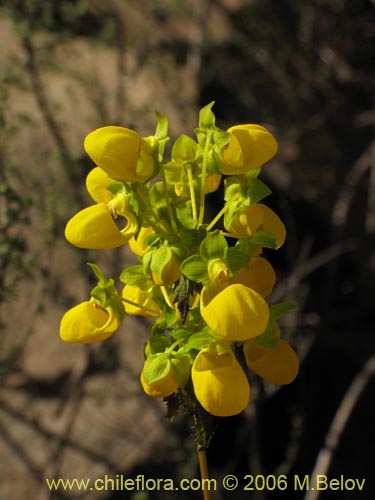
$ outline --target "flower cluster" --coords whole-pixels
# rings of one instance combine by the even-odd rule
[[[247,406],[250,396],[248,369],[271,383],[288,384],[296,377],[300,363],[292,347],[281,337],[277,321],[291,306],[284,303],[269,305],[266,300],[272,291],[276,280],[274,269],[263,255],[263,249],[279,249],[285,242],[286,228],[276,213],[261,202],[271,191],[258,177],[261,167],[275,155],[278,145],[272,134],[259,124],[236,125],[225,131],[217,127],[211,103],[201,109],[194,139],[186,135],[179,136],[171,147],[169,161],[164,159],[168,136],[168,120],[157,112],[158,122],[154,136],[143,138],[136,132],[119,126],[107,126],[93,131],[85,139],[84,148],[96,165],[87,176],[86,187],[94,203],[73,216],[66,226],[65,234],[68,241],[78,247],[88,249],[112,249],[127,244],[136,257],[134,264],[124,269],[118,279],[124,285],[119,293],[114,279],[105,278],[97,265],[90,264],[98,281],[89,299],[66,312],[61,321],[60,336],[66,342],[96,342],[108,339],[120,326],[126,314],[151,317],[149,338],[144,349],[144,365],[140,378],[143,389],[149,396],[164,398],[177,394],[180,400],[216,416],[231,416],[239,413]],[[224,203],[213,220],[207,220],[206,195],[216,190],[223,185]]]

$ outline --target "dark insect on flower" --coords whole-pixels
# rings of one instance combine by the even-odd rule
[[[190,307],[189,299],[193,294],[194,288],[194,284],[188,279],[182,275],[181,276],[178,283],[175,288],[174,292],[175,296],[174,302],[177,303],[177,307],[181,315],[182,324],[184,324],[188,315]]]

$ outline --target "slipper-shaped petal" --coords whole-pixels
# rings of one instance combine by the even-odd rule
[[[107,188],[113,181],[106,172],[99,167],[94,167],[89,173],[86,178],[86,187],[88,192],[92,198],[96,203],[107,203],[111,201],[114,196],[112,192],[107,189]]]
[[[258,336],[263,333],[267,326],[270,314],[268,305],[262,296],[255,291],[241,284],[234,284],[228,286],[206,303],[206,295],[203,288],[201,298],[201,315],[209,327],[219,335],[233,341],[243,341]]]
[[[84,143],[84,147],[87,153],[97,165],[105,171],[111,178],[129,182],[141,182],[150,177],[154,170],[154,163],[151,146],[143,139],[141,139],[138,133],[132,130],[118,126],[107,126],[96,129],[86,136]]]
[[[231,281],[233,283],[240,283],[256,291],[265,298],[271,293],[276,281],[276,275],[274,270],[270,263],[264,257],[252,257],[248,266],[237,271],[234,275]]]
[[[286,229],[284,224],[275,212],[264,204],[259,203],[249,206],[241,207],[228,221],[228,217],[224,217],[224,224],[227,231],[239,237],[247,238],[253,236],[259,231],[266,231],[270,233],[276,238],[279,249],[284,244],[286,237]]]
[[[250,386],[246,376],[231,349],[225,352],[218,353],[213,352],[208,348],[199,352],[192,366],[192,380],[196,397],[205,410],[213,415],[223,417],[235,415],[239,413],[245,409],[249,402],[250,396]]]
[[[109,249],[118,247],[123,245],[130,239],[131,235],[127,236],[123,235],[116,225],[112,217],[106,204],[100,203],[88,207],[80,211],[69,220],[65,229],[65,237],[70,243],[80,248],[91,249]]]
[[[81,342],[86,343],[99,342],[104,340],[111,336],[119,327],[121,323],[120,317],[109,308],[105,309],[98,304],[91,300],[83,302],[75,306],[66,312],[63,317],[60,324],[60,336],[63,341],[76,343]]]
[[[253,169],[257,169],[272,158],[276,154],[278,147],[277,142],[271,133],[265,128],[259,125],[253,124],[245,124],[231,127],[227,131],[231,136],[229,143],[223,152],[221,161],[219,161],[219,166],[221,173],[229,175],[236,175],[245,173]]]
[[[141,383],[143,389],[146,394],[152,397],[164,398],[169,396],[175,392],[179,387],[178,383],[171,373],[167,376],[160,380],[155,381],[148,385],[145,380],[144,374],[142,371],[140,379]]]
[[[247,366],[259,376],[268,381],[276,384],[283,385],[291,383],[297,376],[299,368],[299,360],[293,348],[284,340],[277,338],[275,348],[270,348],[260,345],[253,340],[249,340],[243,344],[243,349]]]

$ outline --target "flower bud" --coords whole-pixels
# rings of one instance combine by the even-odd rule
[[[178,383],[171,373],[170,373],[165,377],[150,384],[146,383],[144,374],[142,371],[140,379],[141,383],[143,389],[146,394],[152,397],[164,398],[169,396],[175,392],[179,387]]]

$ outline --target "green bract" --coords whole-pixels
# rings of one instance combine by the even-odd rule
[[[270,307],[266,300],[275,285],[276,275],[272,266],[262,255],[263,248],[276,249],[283,245],[287,230],[277,214],[262,202],[272,192],[260,178],[263,166],[277,152],[277,142],[271,133],[259,124],[239,124],[223,130],[217,126],[212,102],[200,110],[197,126],[191,135],[183,134],[176,138],[167,157],[169,135],[167,118],[158,112],[155,134],[143,138],[134,130],[117,126],[102,127],[88,134],[83,145],[95,164],[86,179],[86,187],[95,204],[78,212],[66,225],[65,235],[73,245],[88,249],[112,249],[124,245],[133,255],[132,259],[124,258],[123,268],[118,278],[105,278],[96,264],[90,264],[98,281],[91,293],[91,298],[67,311],[61,322],[61,338],[68,342],[92,342],[105,340],[118,329],[126,315],[146,316],[150,322],[149,335],[143,352],[144,364],[140,379],[144,392],[153,397],[172,398],[168,416],[180,406],[195,416],[201,446],[205,447],[209,439],[205,426],[204,411],[216,416],[229,416],[241,412],[249,402],[250,387],[247,375],[240,363],[239,354],[250,369],[266,380],[282,384],[291,382],[298,372],[298,358],[290,346],[281,338],[277,320],[292,307],[288,304],[274,304]],[[224,192],[222,205],[210,221],[206,209],[206,200],[221,184]]]

